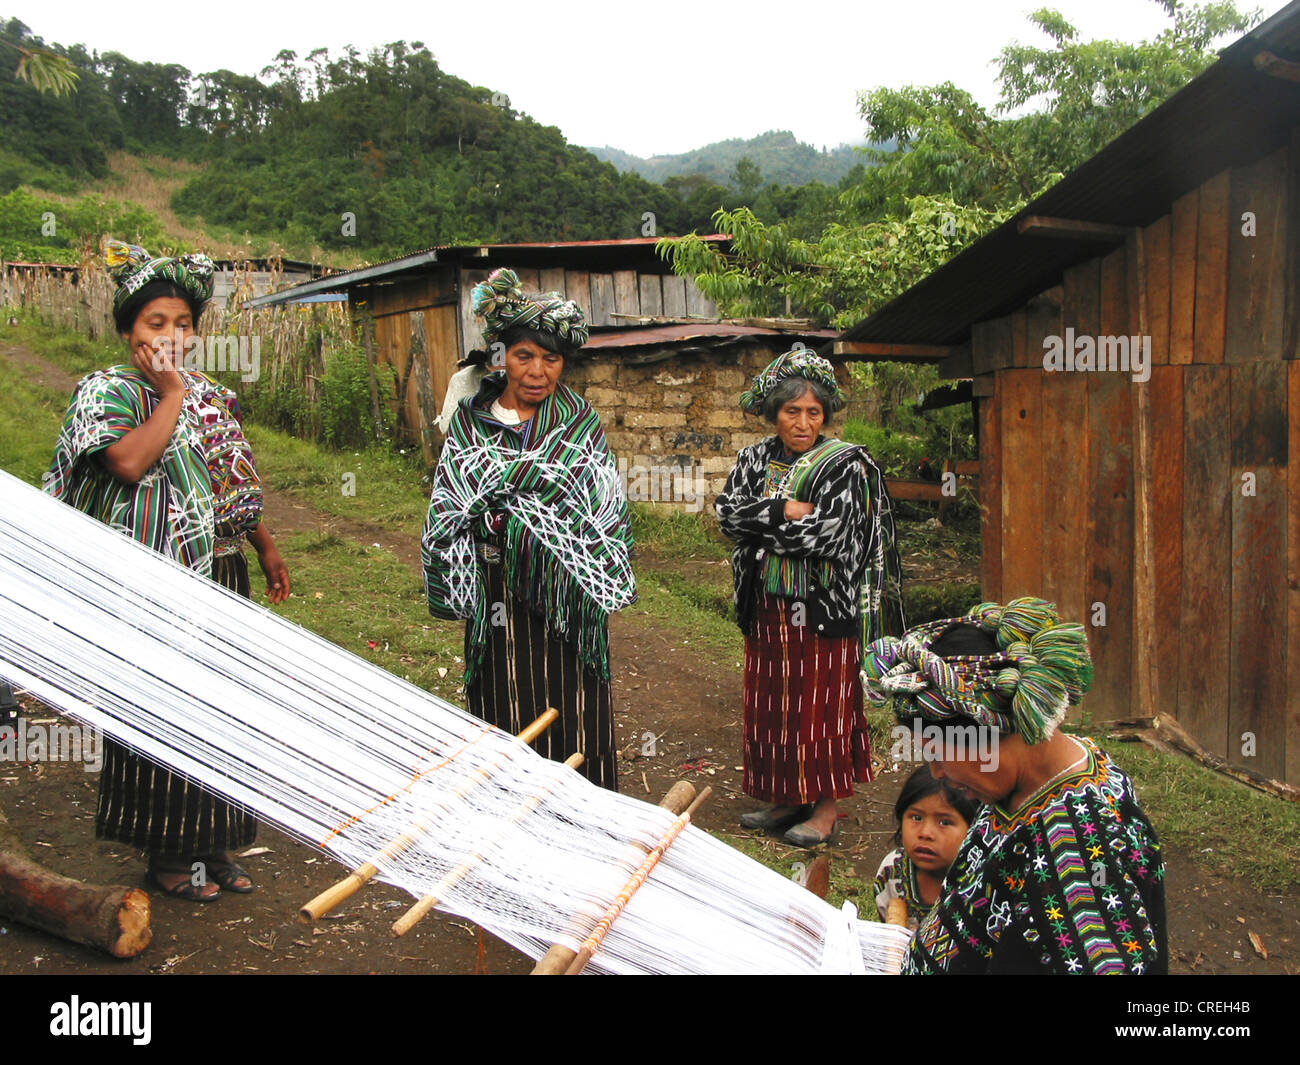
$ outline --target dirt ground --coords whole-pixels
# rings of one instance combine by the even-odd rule
[[[212,905],[192,904],[153,894],[153,945],[135,960],[118,961],[5,920],[0,922],[0,973],[442,973],[525,973],[530,960],[465,922],[433,915],[400,940],[388,928],[412,900],[386,885],[371,885],[314,927],[297,918],[298,907],[346,873],[341,866],[314,850],[264,826],[255,847],[267,850],[243,861],[259,885],[251,896],[226,895]],[[742,834],[736,818],[759,805],[742,794],[740,763],[741,675],[737,664],[700,651],[635,606],[613,617],[611,628],[622,792],[655,802],[678,778],[712,786],[715,794],[696,819],[701,828]],[[1300,927],[1295,894],[1264,896],[1243,882],[1208,875],[1187,854],[1165,847],[1172,971],[1178,973],[1300,973]],[[74,763],[0,763],[0,806],[35,858],[57,872],[91,882],[143,885],[144,863],[131,849],[94,841],[95,776]],[[886,772],[846,803],[837,835],[825,849],[834,863],[849,863],[868,880],[891,845],[892,805],[902,778]],[[285,494],[269,492],[267,522],[276,535],[315,528],[385,546],[414,568],[419,566],[416,534],[401,542],[384,530],[327,517]],[[791,869],[810,854],[759,836]],[[57,388],[71,380],[54,366],[36,364],[36,373]],[[29,718],[48,718],[52,713],[21,694]],[[1270,957],[1258,957],[1247,935],[1254,931],[1262,940]],[[654,757],[640,754],[646,732],[656,736]],[[1122,766],[1123,745],[1112,752]]]

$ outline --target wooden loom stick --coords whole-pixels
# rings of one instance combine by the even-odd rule
[[[651,850],[642,864],[620,891],[585,942],[565,975],[577,975],[581,973],[599,947],[612,925],[636,892],[643,884],[664,853],[691,821],[693,813],[710,797],[712,789],[706,786],[691,804],[670,827],[658,844]]]
[[[308,922],[318,919],[348,899],[373,878],[379,871],[378,864],[399,855],[411,846],[431,826],[416,821],[405,833],[393,840],[364,863],[354,869],[344,878],[308,902],[299,911],[301,917]],[[559,712],[553,708],[549,708],[517,735],[525,743],[531,742],[558,718]],[[478,769],[453,793],[452,798],[461,798],[486,781],[502,763],[498,762],[491,766]]]
[[[577,951],[561,944],[554,944],[532,970],[531,975],[564,975],[577,956]],[[696,795],[694,786],[687,781],[682,780],[675,782],[658,805],[678,816],[690,806]],[[645,853],[648,848],[634,842],[633,847],[637,853]],[[581,937],[583,932],[571,924],[575,938]]]
[[[888,902],[885,923],[906,927],[908,923],[908,910],[906,900],[900,897],[895,897]]]
[[[501,837],[499,832],[496,837],[481,845],[483,850],[473,852],[440,880],[431,893],[422,897],[392,925],[394,936],[404,935],[435,906],[445,894],[484,860],[482,851]],[[556,781],[552,781],[538,792],[524,800],[503,824],[502,829],[518,823],[542,804],[553,790]],[[564,764],[575,769],[579,768],[585,760],[582,752],[577,752],[565,760]]]

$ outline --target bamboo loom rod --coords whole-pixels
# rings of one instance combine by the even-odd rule
[[[301,917],[308,922],[316,920],[347,900],[378,873],[378,863],[398,856],[412,845],[431,826],[417,821],[405,832],[373,855],[371,859],[355,868],[344,878],[308,902],[298,911]],[[549,727],[560,715],[554,708],[549,708],[518,734],[518,738],[528,744]],[[502,764],[498,761],[491,766],[478,769],[453,793],[452,798],[462,798],[476,787],[487,781],[495,770]]]
[[[640,867],[627,882],[610,905],[585,942],[567,971],[565,975],[579,975],[593,956],[614,922],[648,877],[665,852],[690,822],[694,812],[711,796],[712,790],[707,785],[670,827],[658,844],[652,849]]]
[[[561,944],[554,944],[537,963],[530,975],[563,975],[577,956],[577,951]],[[696,794],[694,786],[687,781],[679,780],[668,791],[658,805],[676,815],[680,815],[691,804]],[[580,941],[584,934],[582,927],[575,927],[576,919],[570,925],[574,938]],[[633,847],[638,856],[648,850],[644,845],[633,843]]]
[[[501,831],[482,845],[480,850],[473,852],[440,880],[431,893],[422,897],[391,926],[394,936],[404,935],[434,907],[438,904],[441,898],[484,860],[484,852],[501,838],[507,828],[521,821],[542,804],[554,789],[556,781],[552,780],[532,796],[524,800],[501,826]],[[574,769],[579,768],[585,760],[582,752],[577,752],[564,761],[564,765]]]

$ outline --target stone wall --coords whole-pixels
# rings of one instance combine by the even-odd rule
[[[585,397],[600,415],[611,448],[625,472],[628,495],[632,501],[665,503],[693,512],[703,510],[712,514],[712,501],[724,486],[739,450],[774,434],[774,427],[762,418],[742,412],[737,402],[756,374],[792,344],[787,338],[776,338],[773,348],[754,341],[705,353],[677,354],[662,361],[639,365],[633,359],[647,356],[643,348],[626,355],[611,352],[587,359],[569,360],[562,381]],[[842,385],[848,386],[847,367],[837,366]],[[838,415],[828,434],[838,436],[842,420]]]

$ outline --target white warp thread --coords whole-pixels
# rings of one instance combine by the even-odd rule
[[[380,866],[380,877],[421,898],[470,853],[486,860],[444,897],[441,908],[475,921],[536,959],[554,942],[576,949],[641,860],[675,820],[669,811],[592,786],[578,774],[447,703],[215,584],[0,471],[0,674],[48,704],[196,780],[353,868],[414,825],[416,844]],[[687,827],[613,926],[589,968],[611,973],[815,973],[823,970],[828,930],[845,918],[811,893],[694,827]],[[858,951],[867,972],[896,972],[910,937],[905,929],[856,921]],[[457,798],[478,769],[492,769],[491,782]],[[542,806],[524,818],[513,817],[522,803],[549,791]]]

